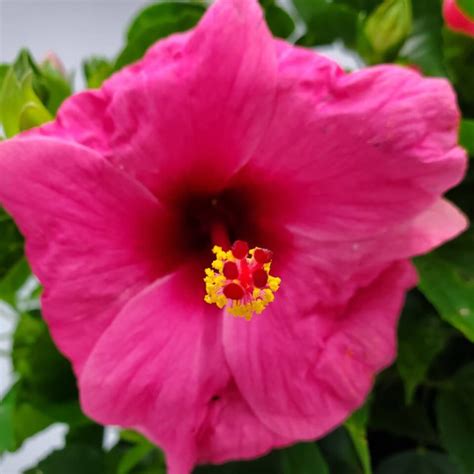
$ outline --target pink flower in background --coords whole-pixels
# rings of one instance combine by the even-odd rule
[[[365,401],[375,374],[392,362],[396,352],[396,325],[406,291],[416,283],[416,274],[408,258],[428,251],[460,233],[467,226],[463,215],[440,196],[462,179],[466,164],[465,152],[457,146],[458,109],[451,87],[442,79],[426,79],[406,68],[385,65],[347,74],[329,59],[271,38],[256,0],[217,0],[194,31],[165,39],[151,48],[144,59],[114,75],[101,89],[76,94],[63,105],[55,121],[0,145],[0,200],[26,237],[26,251],[33,270],[43,284],[42,311],[57,345],[75,366],[84,411],[98,422],[136,428],[164,449],[171,474],[188,474],[195,464],[256,457],[272,449],[325,435]]]
[[[474,18],[469,17],[467,13],[464,13],[458,5],[455,0],[444,0],[443,7],[443,15],[446,23],[449,28],[455,31],[474,37]]]

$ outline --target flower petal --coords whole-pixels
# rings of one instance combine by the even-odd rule
[[[345,305],[318,304],[313,291],[308,289],[309,282],[292,281],[289,273],[282,275],[282,285],[277,299],[266,312],[249,323],[239,319],[225,318],[224,338],[227,360],[241,392],[259,418],[272,430],[297,440],[312,439],[321,436],[340,423],[363,402],[371,387],[375,373],[388,365],[395,358],[396,323],[407,289],[414,284],[416,276],[412,266],[407,261],[392,265],[368,286],[360,289]]]
[[[160,275],[167,271],[169,260],[166,256],[166,246],[160,231],[162,226],[167,224],[168,218],[156,200],[145,188],[114,168],[98,154],[84,147],[47,138],[12,140],[0,144],[0,202],[13,217],[26,238],[26,252],[33,271],[44,286],[42,301],[44,316],[60,349],[71,359],[78,374],[99,336],[110,323],[127,300]]]
[[[100,150],[104,150],[103,140],[107,141],[104,153],[106,157],[141,181],[162,199],[171,200],[177,192],[175,188],[199,192],[205,184],[205,191],[220,190],[236,168],[254,152],[271,117],[276,81],[276,56],[272,38],[263,19],[263,13],[256,0],[218,0],[207,12],[195,30],[185,35],[175,35],[153,46],[143,60],[116,74],[95,94],[74,96],[60,111],[57,123],[66,129],[62,135],[93,143],[94,129],[99,129]],[[80,125],[74,117],[83,115],[83,110],[90,110],[92,101],[97,118]],[[52,134],[56,133],[56,125],[49,125]],[[84,131],[75,133],[76,126]]]
[[[279,45],[279,85],[273,120],[261,145],[240,176],[240,180],[250,182],[265,173],[268,201],[279,201],[272,217],[280,222],[298,225],[321,240],[350,240],[372,236],[411,219],[432,205],[441,194],[461,180],[466,169],[466,153],[456,145],[459,115],[454,94],[448,82],[441,79],[427,79],[406,68],[394,66],[379,66],[345,75],[328,60],[311,52]]]
[[[196,286],[195,272],[202,270],[196,266],[188,266],[158,281],[131,301],[109,327],[96,346],[79,380],[83,408],[92,417],[102,423],[133,427],[144,433],[165,450],[170,472],[188,473],[196,462],[220,462],[230,459],[256,456],[267,451],[272,447],[289,441],[269,431],[253,414],[236,389],[225,360],[222,344],[222,313],[202,302],[202,288]]]

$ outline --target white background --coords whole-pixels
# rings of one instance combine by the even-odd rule
[[[123,38],[126,26],[135,13],[145,5],[153,2],[145,0],[0,0],[0,63],[11,62],[22,47],[28,48],[39,62],[48,51],[54,51],[61,59],[69,72],[74,73],[76,89],[83,87],[84,83],[81,72],[81,61],[92,55],[101,55],[113,58],[123,45]],[[65,426],[56,425],[27,441],[18,453],[8,454],[0,458],[0,474],[19,474],[24,470],[34,465],[50,451],[63,445]],[[1,354],[8,350],[11,342],[4,335],[12,332],[16,320],[5,308],[0,307],[0,399],[12,382],[12,372],[8,358]],[[354,68],[356,63],[340,46],[323,49],[325,53],[337,60],[347,67]],[[114,433],[109,431],[109,442],[113,441]]]

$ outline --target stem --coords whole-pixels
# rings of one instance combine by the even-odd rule
[[[229,250],[231,247],[231,245],[226,227],[219,221],[214,221],[211,226],[211,240],[213,245],[217,245],[221,247],[225,250]]]

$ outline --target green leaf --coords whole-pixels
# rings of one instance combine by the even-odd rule
[[[408,36],[412,28],[412,11],[411,0],[385,0],[366,20],[361,34],[360,47],[360,51],[362,55],[369,63],[373,64],[385,61],[394,58],[403,43]]]
[[[280,457],[278,452],[275,451],[266,456],[252,461],[240,462],[233,462],[225,464],[221,466],[198,466],[193,472],[193,474],[275,474],[280,472]]]
[[[459,8],[474,21],[474,2],[471,1],[473,0],[456,0],[456,3]]]
[[[16,400],[16,388],[14,385],[7,393],[0,402],[0,455],[6,451],[14,450],[16,444],[15,435],[15,427],[13,414]]]
[[[410,293],[400,321],[398,333],[399,347],[397,363],[398,370],[404,383],[406,401],[409,405],[413,400],[414,393],[419,384],[423,381],[432,362],[445,346],[449,335],[431,306],[415,293]]]
[[[474,115],[474,38],[459,34],[444,28],[443,33],[445,62],[448,70],[450,79],[456,89],[462,106],[469,110],[470,115]]]
[[[465,119],[461,121],[460,132],[460,143],[468,152],[470,156],[474,156],[474,120]]]
[[[318,444],[329,466],[329,472],[332,474],[361,474],[361,470],[359,458],[348,431],[344,428],[339,428],[332,432],[324,438],[319,441]]]
[[[444,389],[439,394],[436,405],[438,421],[441,437],[444,446],[450,454],[459,464],[462,468],[461,472],[468,474],[474,473],[474,407],[473,403],[474,397],[474,362],[458,371],[449,384],[446,384]]]
[[[4,277],[9,272],[11,267],[23,256],[23,239],[11,217],[0,207],[0,279]]]
[[[370,452],[367,439],[366,426],[367,426],[369,409],[367,404],[352,414],[350,418],[345,422],[345,426],[353,443],[363,468],[364,474],[372,474]]]
[[[0,281],[0,299],[11,305],[12,307],[16,307],[16,294],[26,280],[31,274],[29,266],[25,258],[23,256],[17,263],[12,266],[4,277]]]
[[[24,474],[104,474],[105,459],[104,454],[101,450],[87,445],[69,445],[62,449],[55,451],[43,460],[34,468],[28,470]]]
[[[326,45],[340,39],[349,47],[355,45],[357,36],[358,22],[358,15],[355,10],[345,5],[332,3],[327,3],[323,0],[316,0],[313,2],[307,2],[307,0],[294,0],[295,6],[307,25],[307,33],[297,43],[305,46]]]
[[[321,474],[329,474],[329,468],[322,455],[318,447],[315,443],[307,443],[303,444],[299,444],[281,451],[280,451],[282,471],[282,474],[312,474],[316,473]]]
[[[112,62],[105,58],[101,57],[93,57],[89,59],[84,61],[83,61],[82,65],[84,77],[86,78],[87,88],[99,88],[106,79],[112,74],[114,70],[114,66]]]
[[[126,451],[124,455],[122,456],[118,465],[117,474],[127,474],[131,472],[146,456],[156,448],[150,443],[143,443],[135,446]],[[166,472],[163,469],[163,474]]]
[[[265,9],[265,15],[266,21],[273,35],[279,37],[284,38],[288,38],[293,32],[295,28],[295,24],[293,20],[289,14],[283,9],[274,3],[270,3]]]
[[[77,399],[77,391],[75,379],[70,364],[58,351],[51,339],[48,329],[41,319],[30,314],[23,314],[14,334],[12,360],[15,370],[21,377],[21,382],[27,389],[31,400],[42,400],[51,403],[66,403]]]
[[[423,73],[430,76],[447,76],[447,71],[444,63],[443,44],[441,30],[444,22],[441,13],[441,5],[440,0],[417,0],[412,2],[414,22],[412,31],[399,52],[400,57],[403,62],[420,67]]]
[[[415,259],[416,264],[420,277],[419,287],[422,292],[438,311],[442,318],[462,332],[470,341],[474,342],[474,232],[470,230],[459,238],[432,253]]]
[[[431,451],[408,451],[403,453],[395,455],[383,461],[377,470],[375,474],[457,474],[458,471],[447,455]]]
[[[173,33],[185,31],[195,26],[205,11],[205,7],[200,3],[165,2],[149,6],[141,11],[129,27],[127,35],[127,45],[119,55],[115,63],[115,70],[119,69],[128,64],[140,59],[148,48],[156,41]]]
[[[379,382],[376,386],[372,399],[370,409],[369,427],[370,431],[385,432],[397,438],[407,438],[418,443],[427,444],[438,444],[437,434],[434,429],[428,412],[429,406],[416,400],[409,405],[406,406],[404,388],[402,382],[398,377],[397,371],[393,369],[392,374],[394,378],[387,382],[383,383],[383,379],[379,377]],[[390,374],[390,370],[383,373],[388,377]]]

